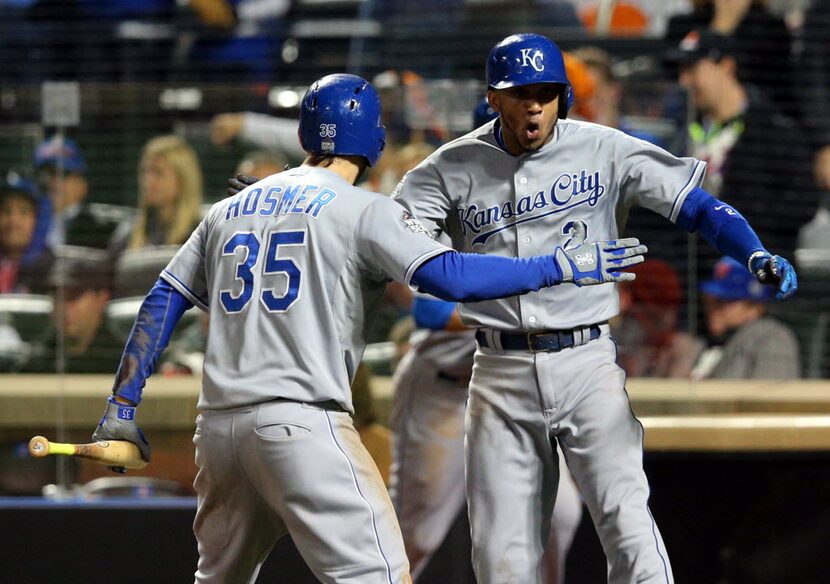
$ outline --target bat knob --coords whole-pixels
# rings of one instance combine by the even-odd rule
[[[46,457],[49,453],[49,442],[44,436],[35,436],[30,441],[28,447],[29,453],[34,457]]]

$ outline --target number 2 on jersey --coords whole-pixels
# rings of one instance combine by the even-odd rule
[[[279,245],[305,245],[305,231],[274,231],[269,234],[266,256],[262,273],[262,277],[280,274],[284,274],[288,277],[284,295],[280,296],[274,295],[274,288],[263,288],[260,298],[263,304],[269,312],[286,312],[299,296],[301,277],[302,273],[293,258],[277,258]],[[259,258],[260,242],[255,233],[236,233],[226,243],[223,248],[223,255],[234,255],[237,249],[241,247],[245,249],[245,255],[242,261],[236,263],[235,279],[242,282],[242,291],[235,297],[230,289],[220,290],[220,300],[227,313],[240,313],[252,298],[255,275],[253,271]]]

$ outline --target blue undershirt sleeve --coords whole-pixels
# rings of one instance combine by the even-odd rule
[[[519,295],[562,282],[562,274],[555,262],[553,256],[538,256],[527,258],[510,258],[492,255],[462,253],[449,251],[426,261],[416,270],[410,281],[421,290],[443,300],[454,302],[471,302]]]
[[[116,376],[112,392],[137,404],[141,401],[142,390],[148,378],[154,370],[156,362],[168,344],[174,328],[186,310],[194,306],[189,300],[160,277],[142,303],[127,341]]]
[[[697,231],[721,254],[731,257],[746,266],[750,256],[757,251],[765,251],[765,248],[755,232],[742,215],[733,207],[717,199],[701,188],[695,188],[686,198],[679,212],[676,223],[688,231]]]
[[[412,313],[416,326],[420,328],[434,330],[444,330],[449,322],[456,307],[456,303],[436,299],[416,296],[413,301],[412,309]]]

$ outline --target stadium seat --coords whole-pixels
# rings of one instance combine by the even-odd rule
[[[116,264],[113,298],[121,298],[143,296],[147,294],[157,280],[160,273],[167,265],[178,250],[180,246],[157,246],[124,251]]]
[[[112,333],[120,339],[125,342],[130,332],[136,316],[143,300],[145,296],[134,296],[130,297],[113,299],[109,302],[106,309],[106,325]],[[176,334],[199,319],[199,308],[193,307],[184,313],[176,328],[172,338],[176,339]]]

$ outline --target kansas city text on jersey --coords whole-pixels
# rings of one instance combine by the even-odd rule
[[[226,221],[234,219],[240,216],[249,216],[257,213],[262,216],[274,215],[299,214],[303,213],[316,218],[326,205],[330,203],[337,197],[337,193],[331,189],[311,184],[298,184],[283,187],[275,186],[268,189],[263,196],[264,188],[254,188],[249,191],[244,191],[234,196],[228,207],[225,217]]]
[[[542,191],[517,198],[515,205],[513,201],[482,208],[477,205],[459,206],[458,211],[461,224],[465,235],[470,232],[478,235],[471,241],[475,245],[485,243],[488,238],[499,232],[521,223],[532,221],[585,204],[594,207],[607,189],[600,182],[600,171],[589,174],[585,169],[578,173],[563,173],[553,183],[549,191]],[[533,213],[537,210],[551,208],[546,212]],[[486,229],[495,225],[495,229]]]

